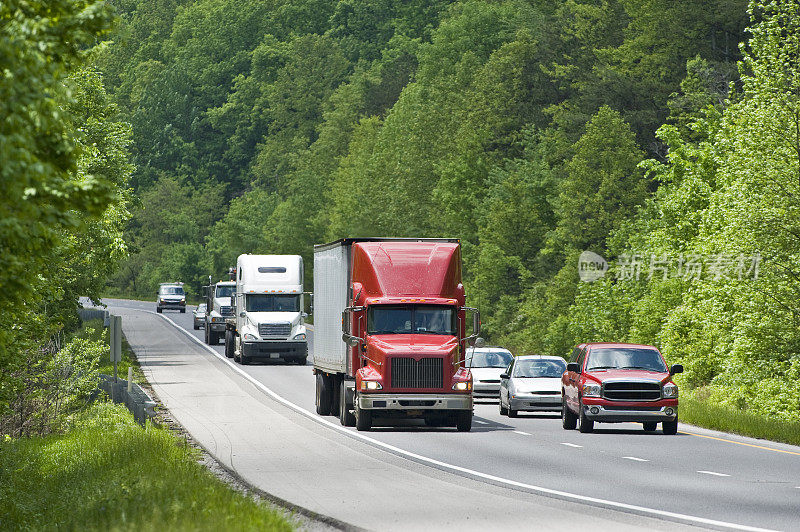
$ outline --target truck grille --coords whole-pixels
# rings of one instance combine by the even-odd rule
[[[291,331],[291,323],[261,323],[259,326],[259,334],[261,338],[286,339]]]
[[[418,361],[410,357],[395,357],[391,359],[391,384],[392,388],[442,388],[443,384],[443,358],[423,358]]]
[[[617,401],[651,401],[661,399],[661,386],[659,382],[636,381],[629,381],[627,382],[608,382],[603,385],[603,397],[608,400]]]
[[[233,316],[233,310],[232,306],[221,306],[220,309],[220,314],[223,316]]]

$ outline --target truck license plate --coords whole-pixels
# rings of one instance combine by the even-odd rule
[[[271,359],[275,359],[280,358],[280,354],[278,353],[270,353],[270,357]]]

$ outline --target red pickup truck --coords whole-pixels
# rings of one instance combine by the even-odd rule
[[[662,354],[654,346],[618,343],[590,343],[576,346],[562,378],[562,423],[564,428],[570,430],[578,427],[581,432],[592,432],[595,422],[633,422],[642,423],[645,431],[654,431],[660,421],[664,434],[676,434],[678,421],[678,389],[671,376],[684,371],[679,363],[668,368]]]

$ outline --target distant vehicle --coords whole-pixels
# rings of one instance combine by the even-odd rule
[[[506,370],[501,375],[501,381],[499,399],[499,406],[500,414],[515,418],[518,412],[523,411],[533,412],[540,411],[550,411],[559,412],[561,408],[561,378],[566,368],[566,361],[560,357],[532,355],[517,356]]]
[[[172,283],[161,283],[157,295],[157,312],[161,314],[164,309],[175,309],[184,314],[186,310],[186,302],[185,293],[182,282],[174,282]]]
[[[348,238],[314,247],[315,332],[314,371],[316,378],[316,410],[319,415],[337,415],[344,426],[355,425],[358,431],[369,430],[377,419],[421,418],[430,426],[456,426],[458,431],[470,431],[473,417],[472,374],[463,366],[468,346],[476,341],[480,325],[477,310],[465,308],[465,292],[461,279],[461,243],[455,239],[404,238]],[[473,311],[472,335],[466,336],[466,311]]]
[[[221,281],[215,284],[205,287],[206,291],[206,305],[207,311],[205,317],[205,342],[210,345],[217,345],[220,339],[224,338],[226,333],[226,319],[234,317],[232,299],[232,297],[235,292],[235,281]]]
[[[204,303],[198,305],[196,309],[193,312],[193,327],[195,331],[205,326],[206,308],[208,306]]]
[[[501,380],[500,376],[514,359],[512,353],[506,349],[497,347],[485,347],[483,348],[467,349],[467,365],[471,370],[473,377],[473,398],[485,398],[498,399]]]
[[[653,346],[634,344],[612,343],[591,343],[576,346],[562,378],[562,424],[565,429],[574,429],[578,423],[580,432],[592,432],[595,422],[642,422],[645,431],[656,431],[657,423],[661,423],[664,434],[676,434],[678,422],[678,387],[672,380],[672,375],[683,372],[683,365],[676,364],[669,368],[660,352]]]
[[[307,315],[302,309],[304,304],[303,283],[304,274],[302,257],[298,255],[256,255],[242,254],[237,258],[233,318],[226,320],[226,357],[229,353],[236,363],[246,364],[259,359],[277,359],[302,365],[306,364],[308,354],[307,333],[304,320]]]

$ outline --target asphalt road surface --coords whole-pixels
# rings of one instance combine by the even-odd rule
[[[312,490],[282,493],[292,502],[361,528],[389,529],[460,528],[530,525],[530,529],[574,529],[580,525],[599,530],[686,528],[800,530],[800,448],[681,425],[676,436],[644,432],[640,424],[596,424],[593,434],[562,430],[559,414],[522,414],[516,420],[499,415],[497,403],[481,402],[476,405],[472,432],[461,434],[450,428],[430,428],[415,420],[399,427],[376,427],[366,434],[339,425],[337,418],[317,416],[314,412],[314,378],[310,363],[304,367],[273,362],[239,367],[223,357],[223,346],[202,346],[203,330],[192,329],[192,313],[166,312],[159,317],[152,302],[107,300],[110,311],[124,315],[123,326],[130,343],[134,323],[144,330],[133,344],[141,360],[151,341],[176,345],[172,351],[201,353],[215,371],[231,379],[228,386],[246,389],[248,394],[279,412],[281,419],[309,431],[313,438],[334,441],[366,462],[376,461],[397,467],[371,489],[357,478],[342,486],[345,494],[339,501],[317,501]],[[319,482],[336,482],[346,474],[336,468],[354,468],[344,457],[337,467],[337,456],[330,456],[330,466],[318,473]],[[443,483],[442,491],[452,491],[450,501],[445,497],[440,516],[430,509],[421,515],[418,508],[429,508],[440,494],[436,483]],[[412,498],[408,503],[377,497],[376,491],[401,493]],[[233,420],[219,431],[229,439],[242,433]],[[454,499],[468,503],[473,491],[479,494],[466,511]],[[384,512],[367,510],[370,501],[384,506]],[[152,361],[152,372],[165,364],[163,356],[160,362]],[[248,481],[259,482],[251,474],[239,471]],[[325,446],[316,458],[325,463]],[[465,495],[457,495],[457,487],[471,490]],[[345,499],[361,501],[352,506]],[[203,445],[214,453],[215,445]],[[313,333],[309,336],[313,355]]]

